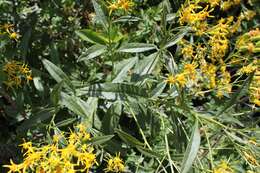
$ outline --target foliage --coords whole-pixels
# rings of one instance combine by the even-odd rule
[[[260,93],[260,26],[260,3],[256,0],[178,0],[174,1],[102,0],[83,1],[61,0],[46,1],[24,0],[0,0],[1,23],[0,30],[0,99],[0,143],[2,172],[106,172],[125,172],[230,173],[258,173],[260,169],[260,142],[259,119]],[[23,147],[24,156],[20,151],[19,143]]]

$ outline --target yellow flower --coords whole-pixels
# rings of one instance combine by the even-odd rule
[[[120,153],[115,156],[117,157],[112,158],[114,157],[110,157],[107,161],[107,166],[104,170],[106,171],[104,172],[124,172],[125,168],[124,162],[123,161],[120,157]]]
[[[253,65],[254,64],[250,64],[246,66],[244,66],[239,70],[239,74],[249,74],[253,72],[257,69],[257,66]]]
[[[84,170],[88,170],[92,167],[93,167],[94,164],[97,164],[96,158],[95,154],[94,154],[90,152],[83,152],[85,153],[81,153],[78,157],[79,161],[84,165]]]
[[[220,4],[221,0],[209,0],[210,5],[213,7],[218,6]]]
[[[196,66],[193,64],[185,64],[184,68],[184,72],[183,73],[187,75],[191,80],[195,80],[196,78]]]
[[[187,81],[185,77],[185,74],[183,73],[179,74],[178,73],[175,77],[177,82],[179,83],[180,87],[184,87]]]
[[[188,45],[183,48],[182,49],[182,53],[185,58],[192,58],[194,53],[193,48],[194,47],[190,44]]]
[[[12,160],[12,158],[10,161],[10,165],[4,165],[3,167],[9,168],[9,171],[6,173],[12,173],[13,171],[13,173],[17,172],[21,172],[20,169],[21,169],[21,165],[17,164],[15,164]]]
[[[134,4],[133,3],[131,0],[118,0],[118,3],[121,9],[123,9],[125,11],[129,11]]]
[[[108,10],[109,8],[109,15],[111,15],[113,11],[117,10],[119,7],[117,3],[109,3]]]
[[[229,167],[227,162],[225,161],[221,161],[221,162],[217,167],[213,169],[213,173],[233,173],[233,169]]]
[[[166,80],[164,81],[171,85],[176,83],[176,81],[174,75],[170,74],[169,74]]]
[[[5,24],[1,26],[0,27],[2,29],[3,29],[8,33],[10,33],[10,31],[13,27],[15,25],[11,24]]]
[[[31,71],[28,67],[28,65],[17,61],[10,61],[4,65],[3,70],[7,75],[7,81],[3,82],[7,85],[8,88],[13,86],[20,87],[22,83],[22,82],[25,78],[27,82],[31,80],[32,80]]]
[[[20,36],[20,35],[15,32],[13,32],[9,34],[9,36],[10,38],[15,40],[18,41],[18,40]]]

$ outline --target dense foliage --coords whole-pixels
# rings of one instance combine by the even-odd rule
[[[56,0],[43,1],[36,0],[0,0],[0,156],[1,172],[71,173],[76,172],[132,172],[220,173],[260,173],[260,120],[259,116],[260,94],[260,2],[256,0],[167,0],[160,1],[146,0]]]

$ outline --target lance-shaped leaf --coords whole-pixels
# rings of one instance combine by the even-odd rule
[[[143,154],[149,157],[156,158],[161,158],[162,156],[158,153],[154,151],[143,147],[138,146],[136,147],[137,149],[138,150]]]
[[[91,110],[91,104],[88,103],[84,101],[78,97],[77,97],[73,95],[69,95],[65,93],[61,93],[61,98],[60,103],[61,105],[66,107],[70,110],[76,114],[85,118],[90,117],[92,113]]]
[[[164,47],[164,48],[168,48],[176,44],[188,33],[189,29],[187,28],[184,29],[180,31],[175,35],[169,39],[168,40]]]
[[[135,147],[142,147],[145,145],[137,139],[131,135],[119,129],[115,129],[115,131],[122,140],[126,143]]]
[[[194,126],[193,128],[193,132],[191,136],[190,140],[185,152],[184,157],[182,161],[181,169],[180,173],[188,173],[188,172],[192,166],[193,162],[195,159],[197,155],[200,145],[200,143],[201,139],[199,130],[198,125],[198,121],[196,121]]]
[[[122,22],[136,22],[141,20],[142,19],[134,16],[123,16],[121,17],[120,17],[117,19],[113,21],[113,23]]]
[[[98,45],[94,45],[89,48],[84,52],[82,54],[79,58],[78,61],[84,61],[92,59],[97,57],[101,55],[106,52],[107,47],[106,46],[97,44]]]
[[[55,80],[57,80],[55,81],[59,83],[63,81],[64,81],[67,86],[68,86],[72,89],[74,88],[71,82],[70,81],[69,77],[57,66],[50,61],[46,59],[43,59],[42,61],[44,66],[49,73],[54,79]]]
[[[94,145],[100,145],[105,143],[111,140],[114,136],[115,135],[107,135],[103,136],[96,136],[92,138],[91,137],[90,143],[92,143]]]
[[[97,3],[99,2],[95,1],[97,0],[92,0],[92,3],[96,14],[96,18],[99,23],[102,24],[105,29],[108,27],[108,23],[107,18],[102,8],[101,4],[98,3],[100,3],[102,2]]]
[[[142,43],[127,43],[123,45],[119,48],[118,52],[119,51],[120,52],[133,53],[137,53],[144,52],[156,49],[157,48],[156,46],[152,44]]]
[[[103,34],[99,33],[98,33],[89,29],[82,29],[84,30],[80,30],[75,32],[82,40],[87,41],[94,44],[99,44],[104,45],[108,43],[109,42],[107,38],[101,35]]]
[[[92,97],[97,97],[112,100],[125,100],[129,97],[136,98],[149,98],[148,89],[133,85],[117,83],[103,83],[101,84],[96,84],[86,87],[79,89],[76,92],[78,96],[86,95]]]
[[[21,132],[25,132],[29,129],[38,125],[51,118],[53,115],[55,111],[54,108],[47,108],[49,109],[44,109],[39,111],[35,113],[32,113],[32,116],[28,119],[24,121],[21,125],[17,127],[17,131],[18,133]]]
[[[114,78],[112,82],[114,83],[118,83],[123,81],[127,75],[129,71],[136,63],[138,59],[136,58],[138,57],[134,57],[132,58],[121,61],[118,65],[117,63],[116,67],[120,66],[118,67],[121,68],[117,71],[119,71],[116,76],[115,79]]]
[[[140,76],[148,74],[151,74],[156,66],[157,63],[159,59],[159,53],[157,52],[155,53],[154,53],[148,56],[149,57],[144,57],[144,59],[139,62],[134,71],[135,71],[135,73],[140,75]]]
[[[65,79],[69,80],[69,77],[57,66],[50,61],[46,59],[43,59],[42,61],[44,66],[46,69],[50,74],[58,83]]]

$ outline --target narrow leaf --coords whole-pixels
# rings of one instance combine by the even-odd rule
[[[94,44],[99,44],[104,45],[108,43],[108,39],[101,35],[103,34],[99,33],[98,33],[89,29],[82,29],[84,30],[79,30],[75,32],[82,40],[87,41]]]
[[[200,141],[201,139],[199,130],[198,125],[198,121],[196,121],[194,126],[193,128],[193,132],[190,139],[189,143],[186,149],[182,163],[181,169],[181,173],[188,173],[188,172],[192,166],[193,162],[195,159],[197,155],[200,145]]]
[[[101,84],[97,84],[82,88],[77,90],[76,92],[78,96],[85,95],[92,97],[97,97],[112,100],[117,100],[115,99],[121,100],[125,100],[128,98],[126,97],[139,98],[149,98],[148,89],[140,87],[133,85],[126,84],[112,83],[103,83]]]
[[[87,49],[87,51],[82,53],[83,54],[79,57],[78,61],[84,61],[92,59],[97,57],[101,55],[106,52],[107,47],[106,46],[97,44],[98,45],[94,45]]]
[[[159,53],[157,52],[152,54],[147,57],[146,57],[138,63],[138,65],[135,69],[135,73],[138,74],[142,75],[151,74],[154,70],[159,59]]]
[[[57,66],[50,61],[46,59],[43,59],[42,61],[44,66],[46,69],[54,79],[58,82],[60,82],[65,79],[69,80],[68,76]]]
[[[137,57],[135,57],[133,58],[127,59],[121,62],[120,61],[120,66],[122,67],[116,76],[114,80],[113,78],[113,81],[111,82],[116,83],[122,82],[127,75],[130,69],[135,65],[137,61]]]
[[[92,2],[96,15],[96,17],[97,21],[101,23],[105,29],[108,27],[108,22],[105,14],[104,13],[104,12],[101,5],[95,0],[92,0]]]
[[[122,140],[126,143],[135,147],[139,146],[142,147],[145,145],[134,137],[127,133],[119,129],[115,129],[115,131]]]
[[[144,52],[156,49],[156,46],[152,44],[140,43],[129,43],[125,44],[121,47],[120,47],[118,51],[120,52],[135,53]]]
[[[104,136],[98,136],[91,138],[90,143],[92,143],[94,145],[100,145],[105,143],[111,140],[114,136],[115,135],[106,135]]]
[[[168,48],[176,44],[188,33],[188,29],[187,28],[179,32],[167,41],[167,42],[164,47],[164,48]]]

